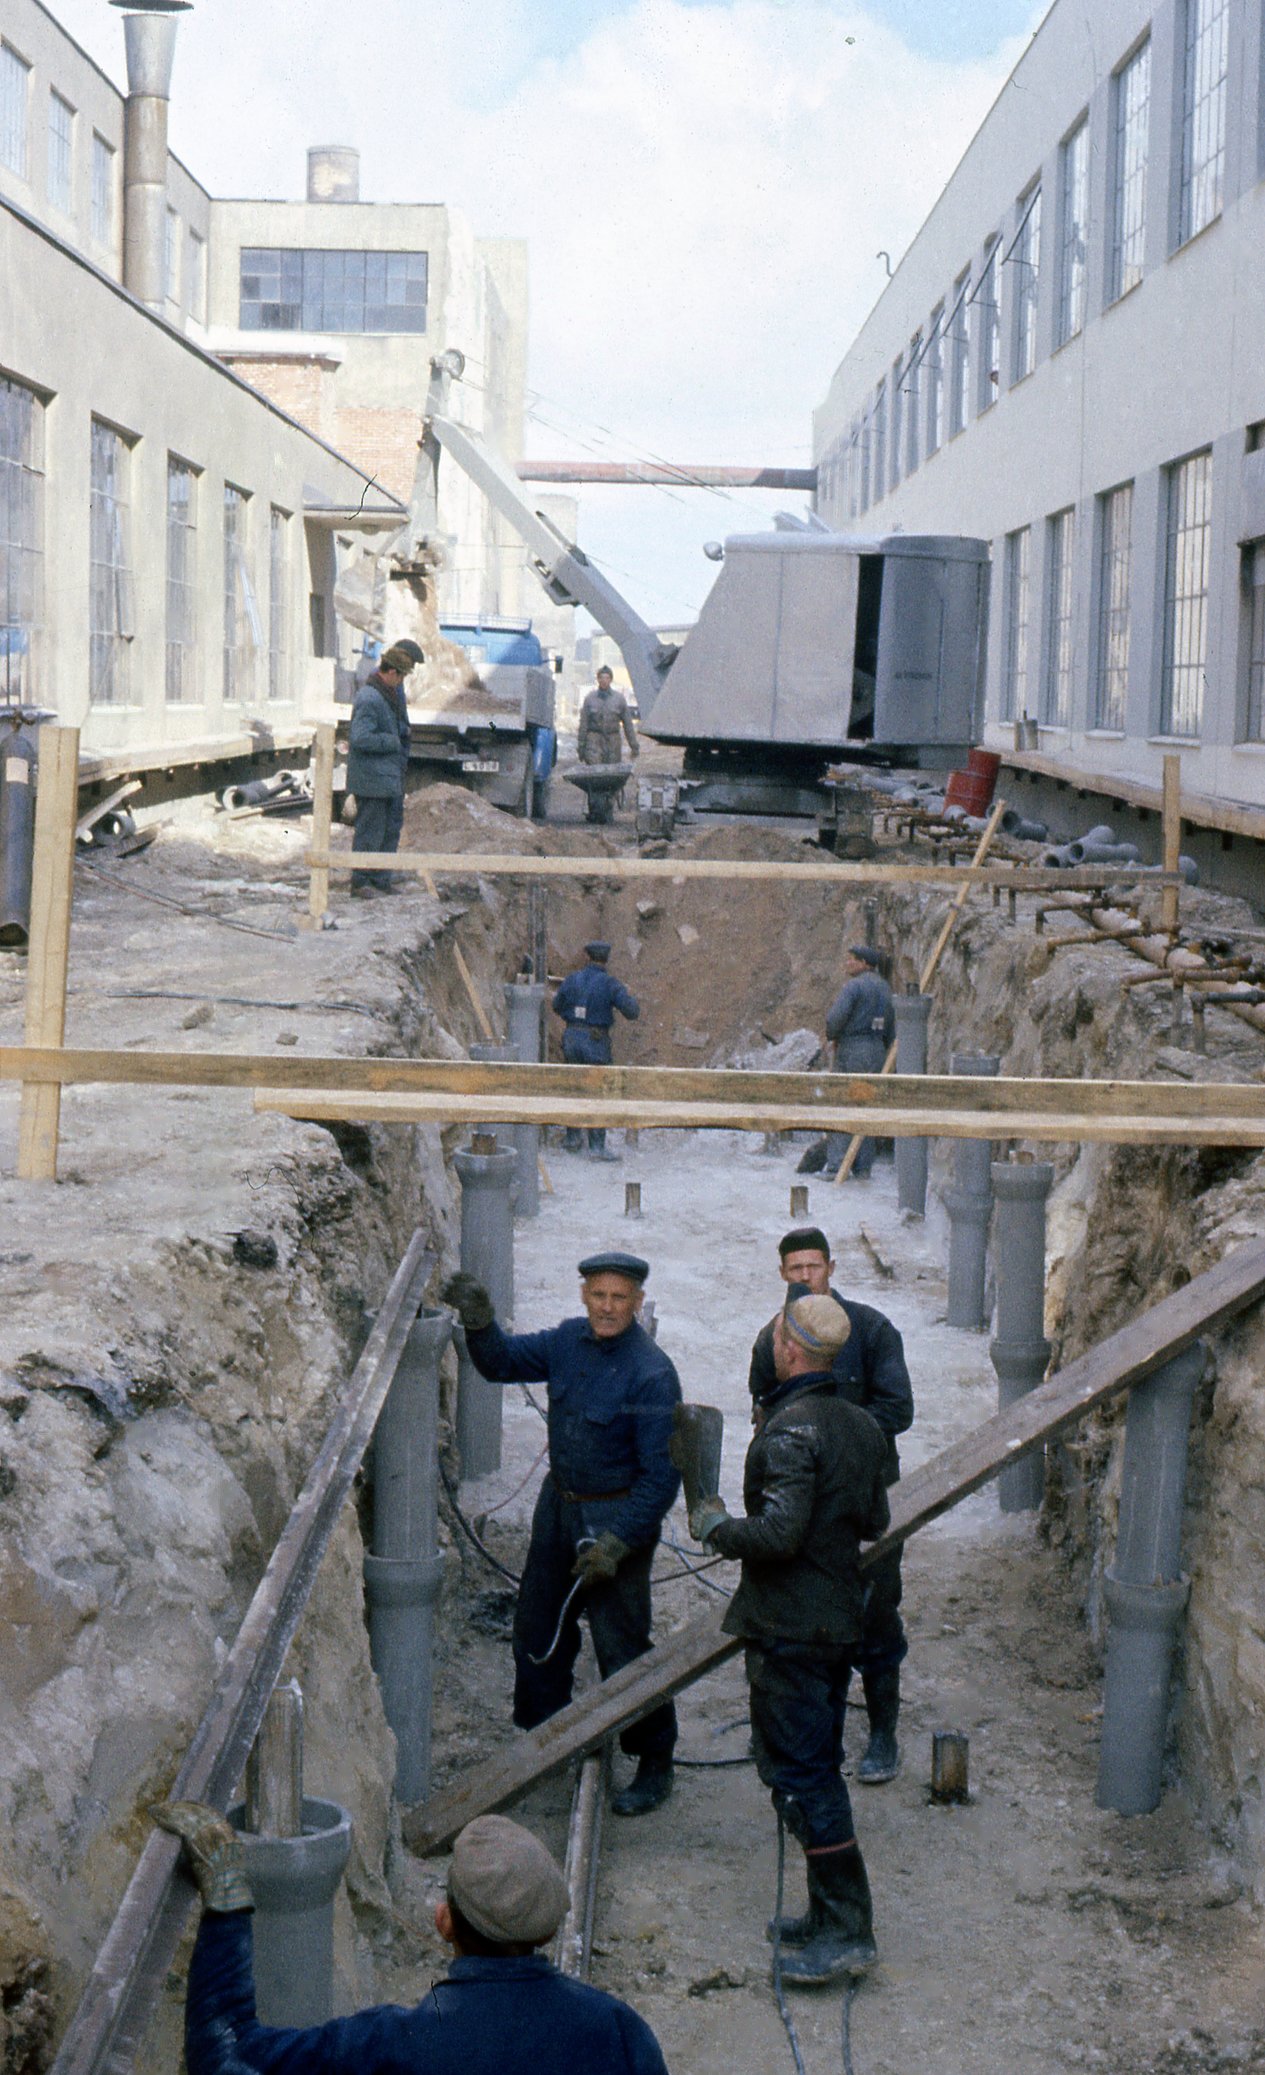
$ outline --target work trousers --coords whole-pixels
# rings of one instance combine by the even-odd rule
[[[602,1127],[589,1127],[586,1132],[589,1152],[598,1152],[605,1149],[606,1141],[606,1129]],[[584,1136],[579,1128],[566,1127],[564,1135],[564,1150],[576,1152],[581,1151],[584,1143]]]
[[[574,1667],[581,1643],[580,1612],[586,1614],[601,1676],[606,1678],[650,1649],[652,1623],[650,1581],[655,1544],[634,1550],[622,1562],[613,1580],[598,1583],[577,1595],[562,1624],[557,1644],[544,1664],[530,1661],[549,1653],[564,1605],[575,1582],[572,1572],[580,1539],[600,1536],[615,1515],[618,1501],[576,1503],[565,1500],[550,1477],[546,1479],[536,1505],[529,1548],[520,1586],[513,1631],[515,1678],[513,1718],[516,1727],[530,1730],[562,1709],[571,1698]],[[677,1736],[676,1711],[668,1701],[621,1733],[621,1749],[630,1756],[670,1759]]]
[[[356,820],[353,825],[352,848],[354,852],[381,853],[398,850],[403,818],[403,801],[401,796],[367,797],[358,795]],[[380,890],[391,885],[394,875],[387,871],[375,871],[355,873],[353,883],[364,882]]]
[[[823,1650],[792,1642],[747,1643],[746,1658],[754,1755],[760,1779],[770,1789],[774,1805],[806,1851],[848,1843],[854,1836],[851,1803],[841,1772],[845,1707],[852,1664],[852,1648]]]
[[[901,1560],[904,1545],[898,1545],[892,1552],[862,1573],[865,1595],[861,1637],[853,1652],[853,1665],[863,1676],[897,1668],[909,1652],[899,1608],[902,1596]]]

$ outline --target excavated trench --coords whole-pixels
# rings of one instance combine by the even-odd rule
[[[0,1818],[0,2064],[8,2075],[44,2068],[146,1832],[145,1805],[169,1782],[215,1671],[311,1461],[374,1305],[418,1221],[447,1266],[456,1252],[455,1194],[445,1163],[457,1134],[395,1127],[319,1127],[252,1115],[240,1095],[87,1090],[67,1096],[61,1184],[47,1192],[0,1183]],[[440,787],[412,807],[416,840],[472,850],[471,874],[441,908],[419,896],[357,912],[338,899],[339,931],[319,940],[285,934],[304,891],[293,834],[254,823],[225,831],[183,821],[123,887],[85,882],[77,897],[70,1041],[235,1049],[285,1049],[456,1054],[481,1034],[450,951],[458,940],[492,1015],[526,945],[526,894],[477,876],[476,850],[543,849],[544,837]],[[550,968],[561,971],[596,932],[644,1004],[640,1022],[621,1031],[618,1056],[632,1063],[745,1064],[792,1030],[819,1027],[843,945],[870,931],[908,983],[945,913],[942,894],[888,894],[873,908],[822,889],[578,881],[549,891]],[[1221,1338],[1197,1410],[1184,1548],[1192,1582],[1184,1681],[1174,1711],[1174,1774],[1243,1891],[1265,1889],[1259,1734],[1265,1691],[1259,1584],[1265,1570],[1258,1373],[1265,1325],[1252,1315]],[[1170,1046],[1165,991],[1120,984],[1138,966],[1119,948],[1048,950],[1022,900],[1015,925],[982,901],[970,903],[942,969],[931,1026],[932,1068],[963,1047],[1000,1052],[1005,1073],[1254,1078],[1263,1066],[1259,1036],[1212,1012],[1207,1060]],[[1047,1328],[1061,1360],[1078,1353],[1260,1228],[1265,1164],[1253,1154],[1056,1149]],[[346,1509],[292,1654],[308,1703],[308,1780],[353,1811],[356,1842],[336,1932],[340,2008],[412,1982],[431,1875],[401,1853],[389,1788],[393,1752],[367,1657],[357,1509]],[[1092,1680],[1100,1635],[1099,1582],[1113,1542],[1119,1412],[1092,1421],[1054,1455],[1036,1562]],[[441,1621],[437,1752],[442,1769],[468,1761],[505,1733],[484,1672],[504,1678],[506,1590],[451,1538]],[[746,825],[678,838],[680,855],[802,856],[792,835]],[[522,1509],[487,1521],[489,1543],[513,1568],[523,1549]],[[20,1027],[20,967],[0,968],[0,1034],[11,1043]],[[1242,904],[1196,895],[1195,909],[1223,931],[1253,924]],[[175,2065],[177,1994],[151,2038],[150,2064]],[[549,848],[617,850],[620,838],[550,830]],[[703,1308],[725,1272],[711,1251],[696,1264]],[[15,1102],[0,1109],[0,1168],[11,1174]],[[143,906],[137,889],[183,899],[192,918]],[[276,1267],[252,1267],[243,1232],[275,1245]],[[1222,2066],[1195,2043],[1172,2069]],[[570,1303],[570,1261],[558,1262],[558,1308]],[[221,927],[246,917],[275,943]],[[551,1822],[566,1803],[561,1788],[545,1792]],[[679,1187],[689,1189],[690,1149],[681,1143]]]

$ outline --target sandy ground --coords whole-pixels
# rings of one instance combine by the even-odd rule
[[[1154,1817],[1128,1822],[1094,1808],[1100,1675],[1056,1563],[1028,1521],[1003,1520],[988,1490],[918,1537],[905,1559],[910,1646],[902,1723],[903,1772],[891,1786],[853,1793],[874,1890],[880,1962],[852,2013],[855,2075],[1042,2075],[1064,2067],[1112,2070],[1265,2069],[1258,1987],[1262,1945],[1254,1916],[1174,1792]],[[645,1134],[619,1167],[549,1149],[556,1193],[517,1235],[517,1326],[532,1330],[572,1308],[572,1261],[593,1243],[629,1244],[649,1257],[661,1340],[678,1364],[686,1394],[726,1411],[725,1494],[736,1505],[747,1430],[746,1358],[752,1336],[777,1301],[775,1241],[785,1228],[797,1146],[770,1157],[738,1134]],[[695,2075],[792,2067],[770,1992],[764,1925],[776,1888],[776,1832],[767,1797],[748,1764],[713,1771],[681,1770],[672,1803],[648,1819],[606,1823],[592,1979],[631,2000],[656,2027],[671,2068]],[[886,1310],[905,1334],[919,1410],[901,1455],[909,1468],[988,1415],[996,1401],[986,1339],[944,1327],[944,1223],[936,1205],[925,1225],[900,1222],[891,1167],[880,1161],[868,1186],[811,1184],[810,1211],[832,1237],[841,1288]],[[436,1748],[458,1766],[502,1735],[510,1672],[506,1641],[464,1633],[441,1672]],[[464,1492],[504,1557],[517,1558],[539,1474],[505,1506],[542,1444],[539,1418],[515,1390],[507,1394],[503,1471]],[[745,1685],[737,1660],[681,1697],[682,1753],[740,1758],[745,1746]],[[951,1726],[970,1734],[974,1798],[969,1808],[939,1809],[927,1797],[932,1730]],[[801,1994],[793,2003],[809,2075],[840,2068],[838,1997]],[[561,1851],[569,1806],[565,1781],[540,1788],[520,1812]],[[696,1613],[703,1589],[691,1581],[659,1591],[661,1624]],[[470,1568],[469,1589],[483,1625],[495,1631],[496,1582]],[[417,1911],[439,1891],[440,1861],[410,1874]],[[624,1182],[641,1180],[643,1219],[624,1219]],[[788,1896],[800,1907],[803,1869],[796,1848],[788,1850]],[[894,1278],[880,1281],[857,1235],[862,1225]],[[397,1993],[421,1987],[404,1967]]]

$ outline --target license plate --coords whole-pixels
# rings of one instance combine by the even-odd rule
[[[498,760],[476,759],[462,759],[461,766],[463,771],[478,773],[499,773],[500,765]]]

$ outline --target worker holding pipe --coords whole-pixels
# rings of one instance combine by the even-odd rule
[[[824,1232],[814,1226],[788,1231],[779,1243],[780,1273],[785,1284],[830,1297],[845,1313],[851,1330],[831,1365],[837,1393],[869,1413],[886,1437],[885,1481],[889,1487],[899,1480],[900,1464],[895,1438],[911,1426],[915,1403],[901,1335],[891,1321],[877,1309],[845,1298],[831,1285],[835,1267]],[[895,1779],[900,1764],[897,1730],[900,1701],[900,1667],[909,1650],[900,1613],[902,1548],[898,1547],[866,1571],[862,1632],[852,1666],[861,1673],[869,1726],[869,1741],[856,1769],[858,1780],[869,1787]],[[749,1382],[756,1419],[777,1384],[773,1347],[775,1319],[762,1328],[752,1348]]]
[[[197,1802],[159,1803],[151,1812],[162,1828],[182,1840],[184,1863],[202,1898],[202,1918],[190,1965],[186,2001],[185,2054],[188,2075],[395,2075],[402,2069],[426,2070],[428,2075],[540,2075],[541,2069],[564,2068],[567,2075],[668,2075],[663,2056],[650,2027],[622,2000],[557,1972],[543,1951],[568,1914],[570,1897],[565,1877],[543,1845],[523,1827],[499,1815],[480,1816],[455,1841],[444,1900],[435,1907],[435,1927],[454,1955],[447,1972],[414,2008],[384,2004],[307,2029],[262,2026],[256,2014],[251,1914],[254,1906],[237,1831],[213,1809]]]
[[[606,1678],[651,1648],[650,1573],[663,1519],[676,1499],[681,1480],[670,1453],[675,1409],[682,1399],[676,1368],[638,1321],[650,1265],[632,1254],[610,1250],[580,1261],[582,1314],[543,1332],[508,1336],[496,1322],[491,1298],[478,1280],[463,1272],[449,1278],[440,1294],[457,1310],[474,1367],[489,1382],[547,1382],[549,1469],[537,1500],[514,1619],[514,1725],[531,1730],[568,1704],[581,1637],[580,1613],[586,1614],[601,1676]],[[674,1706],[667,1700],[621,1733],[621,1749],[638,1760],[635,1778],[611,1799],[613,1813],[634,1817],[659,1808],[671,1793],[677,1725]]]
[[[847,1314],[830,1296],[791,1293],[772,1330],[776,1383],[761,1402],[762,1418],[744,1465],[745,1517],[731,1516],[720,1497],[700,1500],[691,1513],[691,1531],[707,1550],[741,1562],[741,1579],[721,1626],[744,1641],[756,1766],[780,1816],[806,1851],[808,1911],[770,1927],[789,1952],[781,1966],[787,1984],[821,1986],[864,1971],[876,1959],[869,1884],[841,1769],[844,1708],[852,1660],[862,1632],[864,1590],[858,1564],[861,1542],[879,1536],[888,1524],[885,1437],[870,1415],[839,1395],[832,1371],[851,1330]]]

